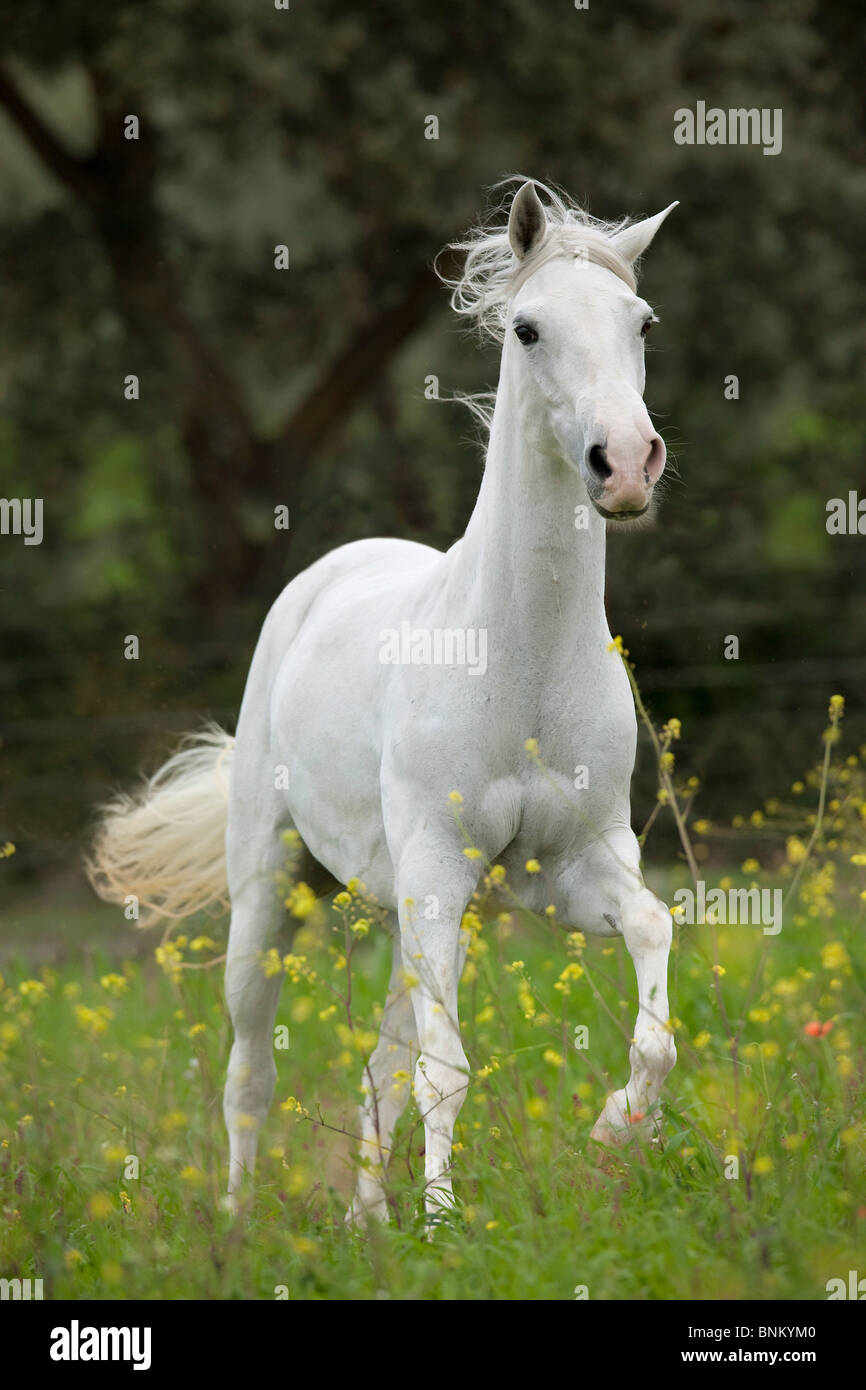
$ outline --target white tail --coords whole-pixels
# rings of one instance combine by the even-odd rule
[[[102,819],[84,868],[98,896],[121,905],[132,894],[139,900],[139,926],[148,926],[162,918],[179,919],[219,903],[228,907],[225,847],[229,777],[235,739],[214,724],[199,733],[187,736],[175,754],[134,794],[120,794],[102,808]]]

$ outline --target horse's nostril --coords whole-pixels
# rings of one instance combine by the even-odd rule
[[[651,443],[650,451],[645,462],[644,471],[644,476],[647,486],[656,484],[663,471],[665,463],[665,446],[660,437],[656,436]]]
[[[605,450],[602,446],[596,445],[590,449],[588,456],[588,463],[591,470],[600,480],[605,481],[612,475],[612,469],[608,463]]]

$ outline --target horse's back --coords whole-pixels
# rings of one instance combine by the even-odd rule
[[[271,683],[293,643],[324,606],[340,606],[342,601],[351,598],[352,604],[383,589],[391,589],[403,579],[409,581],[422,569],[443,559],[443,554],[429,546],[394,538],[372,538],[346,544],[331,551],[297,575],[288,583],[274,602],[264,622],[250,671],[248,686],[258,679]]]

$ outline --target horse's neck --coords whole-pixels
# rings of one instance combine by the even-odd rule
[[[583,482],[571,468],[542,450],[532,440],[532,431],[510,389],[507,370],[503,368],[492,425],[485,471],[478,499],[460,548],[459,583],[492,630],[511,637],[522,649],[572,649],[583,633],[594,638],[606,632],[604,600],[605,523],[590,504]]]

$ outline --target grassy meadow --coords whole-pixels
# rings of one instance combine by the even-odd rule
[[[664,1141],[609,1152],[588,1139],[607,1092],[624,1084],[637,999],[633,968],[623,945],[566,933],[552,918],[524,913],[494,872],[464,921],[472,942],[460,996],[464,1041],[474,1075],[456,1132],[455,1187],[459,1205],[427,1241],[418,1210],[423,1180],[423,1131],[411,1102],[398,1129],[387,1174],[392,1221],[365,1232],[343,1222],[355,1175],[356,1104],[388,979],[388,942],[358,886],[324,907],[295,883],[281,887],[298,929],[288,955],[264,957],[261,968],[286,974],[277,1021],[278,1082],[243,1220],[234,1223],[223,1205],[227,1151],[220,1101],[231,1036],[222,990],[223,921],[186,923],[167,938],[132,930],[119,908],[15,910],[5,912],[0,1019],[0,1274],[43,1278],[46,1298],[81,1299],[826,1299],[826,1281],[866,1267],[864,956],[866,785],[861,754],[843,746],[841,703],[832,708],[822,763],[773,801],[722,828],[695,817],[701,792],[675,768],[676,720],[653,734],[659,761],[659,807],[683,825],[683,851],[674,865],[655,872],[648,844],[649,882],[667,901],[699,871],[709,886],[774,885],[787,895],[783,930],[773,937],[754,925],[675,925],[670,975],[672,1019],[680,1059],[666,1087]],[[410,1087],[407,1073],[395,1072],[394,1087]]]

